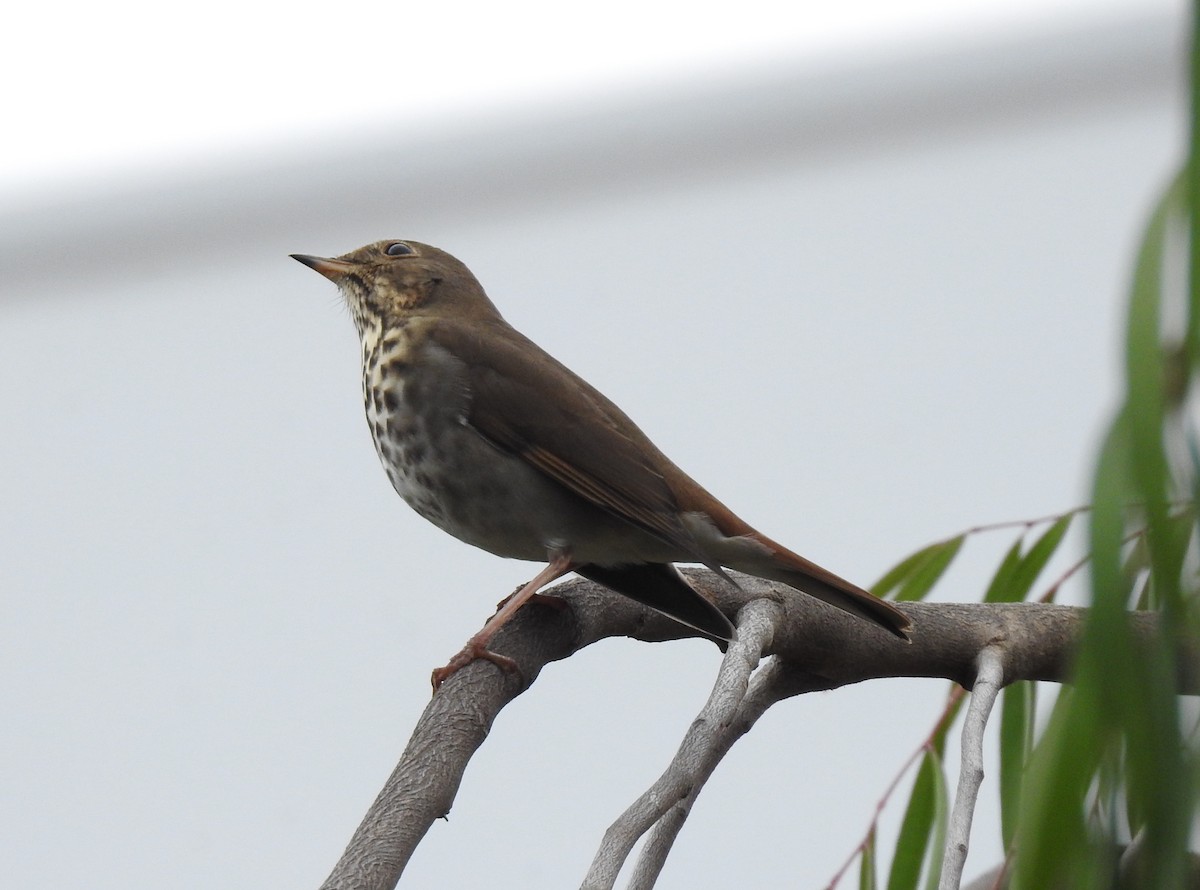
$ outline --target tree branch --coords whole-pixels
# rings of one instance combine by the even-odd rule
[[[984,648],[979,654],[977,675],[971,691],[971,700],[962,730],[960,774],[955,799],[949,823],[938,890],[957,890],[960,886],[967,855],[971,825],[979,790],[984,777],[983,754],[984,732],[996,698],[1001,689],[1004,672],[1004,651],[1000,646],[992,645]]]
[[[750,727],[738,717],[753,675],[764,649],[769,643],[779,616],[774,604],[764,599],[750,602],[739,614],[738,640],[728,648],[709,699],[691,725],[672,762],[656,782],[609,827],[582,885],[582,890],[607,890],[611,888],[638,839],[653,827],[656,833],[640,857],[631,888],[652,886],[697,793],[733,742]]]
[[[625,636],[653,643],[695,635],[687,628],[587,580],[573,579],[550,590],[569,605],[565,610],[529,603],[496,635],[492,649],[517,661],[521,674],[507,673],[485,659],[472,663],[448,679],[422,715],[399,762],[322,888],[341,890],[380,890],[394,887],[407,862],[433,821],[449,812],[468,761],[483,741],[500,709],[531,685],[545,665],[607,637]],[[755,600],[772,604],[772,631],[760,654],[777,656],[764,667],[762,683],[752,684],[737,719],[745,719],[786,697],[883,677],[941,677],[969,686],[975,681],[978,654],[989,645],[1002,644],[1006,652],[1002,685],[1021,679],[1065,682],[1086,610],[1043,604],[900,604],[915,624],[911,646],[858,619],[781,585],[738,574],[736,589],[704,570],[687,570],[688,579],[732,616]],[[1188,652],[1179,672],[1181,692],[1196,694],[1200,675],[1194,649]],[[1152,613],[1133,613],[1129,618],[1143,645],[1153,645],[1158,622]],[[706,740],[710,753],[727,749],[753,722],[739,732]],[[690,798],[677,798],[673,805],[686,807],[690,805]],[[653,842],[670,844],[668,833]]]

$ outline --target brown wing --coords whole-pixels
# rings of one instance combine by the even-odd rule
[[[679,519],[677,500],[659,468],[666,459],[624,413],[609,400],[522,335],[505,326],[481,340],[464,327],[444,320],[431,331],[431,337],[465,363],[471,392],[467,422],[495,446],[516,455],[580,497],[614,515],[657,536],[701,562],[706,562]]]

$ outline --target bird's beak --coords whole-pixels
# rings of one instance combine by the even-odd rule
[[[338,259],[317,257],[308,255],[292,254],[292,258],[315,270],[327,278],[335,282],[347,274],[355,268],[353,264]]]

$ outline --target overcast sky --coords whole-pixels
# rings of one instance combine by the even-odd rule
[[[343,135],[386,114],[409,116],[416,127],[439,117],[469,115],[473,110],[528,106],[552,98],[583,96],[703,71],[706,77],[772,56],[845,58],[909,44],[1031,28],[1085,14],[1093,21],[1131,9],[1183,9],[1183,0],[851,0],[840,2],[741,0],[737,5],[619,0],[596,4],[567,4],[553,0],[401,2],[243,2],[223,0],[197,5],[122,0],[101,4],[74,1],[55,4],[16,3],[6,13],[7,42],[0,63],[8,125],[0,149],[0,194],[55,180],[142,169],[146,164],[181,165],[216,153],[235,154],[300,139]]]

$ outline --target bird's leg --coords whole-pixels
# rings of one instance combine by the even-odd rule
[[[555,595],[535,592],[525,600],[526,605],[533,603],[546,606],[560,610],[567,607],[567,603],[561,598]],[[497,612],[504,607],[507,603],[524,590],[525,584],[516,589],[513,593],[498,602],[495,608]]]
[[[492,638],[520,607],[537,594],[538,590],[574,569],[574,563],[566,552],[558,552],[553,555],[549,564],[533,579],[502,603],[498,610],[446,665],[433,671],[431,679],[435,693],[443,682],[460,669],[478,658],[484,658],[491,661],[503,669],[515,671],[517,667],[513,660],[493,652],[486,648]]]

